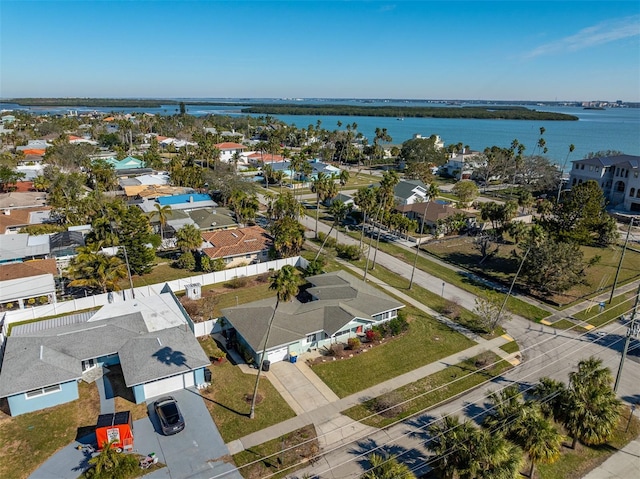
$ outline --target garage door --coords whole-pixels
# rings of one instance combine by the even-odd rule
[[[145,384],[144,387],[145,398],[149,398],[165,394],[188,387],[194,386],[194,374],[192,372],[171,377]]]
[[[287,357],[288,353],[288,347],[284,347],[279,349],[267,352],[267,359],[272,363],[282,361]]]

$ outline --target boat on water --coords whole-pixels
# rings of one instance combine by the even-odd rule
[[[405,119],[401,117],[399,117],[395,119],[398,121],[402,121]]]

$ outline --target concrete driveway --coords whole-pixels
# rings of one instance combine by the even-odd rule
[[[186,428],[174,436],[162,436],[158,419],[153,408],[153,398],[148,401],[149,417],[135,421],[133,425],[134,435],[134,448],[140,454],[145,455],[155,451],[159,461],[168,466],[144,477],[151,479],[206,479],[224,474],[225,479],[243,479],[233,465],[225,461],[229,460],[229,452],[206,408],[203,399],[195,388],[171,393],[176,399],[185,419]],[[74,442],[51,457],[29,477],[32,479],[76,479],[88,466],[89,453],[75,449],[80,444],[95,444],[95,434],[83,438],[80,442]]]

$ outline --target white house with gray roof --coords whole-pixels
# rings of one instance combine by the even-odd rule
[[[400,205],[409,205],[414,203],[427,201],[428,197],[428,186],[420,180],[401,180],[394,188],[394,195],[396,202]]]
[[[289,302],[280,302],[273,323],[266,348],[266,359],[272,362],[282,361],[294,353],[301,353],[339,342],[346,342],[348,338],[361,334],[373,326],[394,319],[405,305],[346,272],[341,271],[308,277],[307,280],[312,286],[305,291],[312,297],[310,301],[305,302],[295,299]],[[234,331],[240,345],[249,351],[257,363],[263,350],[268,323],[273,315],[276,299],[270,298],[222,310],[224,316]]]
[[[4,357],[0,371],[0,398],[6,398],[13,416],[73,401],[78,398],[78,381],[95,377],[95,368],[117,364],[121,365],[126,386],[131,388],[137,404],[152,397],[204,383],[204,369],[210,362],[190,328],[190,319],[167,285],[160,294],[106,305],[89,317],[76,315],[73,321],[63,321],[59,318],[33,323],[22,329],[14,327],[11,334],[6,340]]]

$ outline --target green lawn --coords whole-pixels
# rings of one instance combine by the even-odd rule
[[[634,417],[628,431],[625,432],[630,414],[629,408],[625,406],[621,415],[619,423],[614,435],[605,445],[592,447],[580,445],[574,450],[564,446],[561,458],[554,464],[536,466],[540,479],[578,479],[602,463],[610,456],[640,435],[640,420]]]
[[[367,425],[381,428],[453,398],[498,376],[512,367],[509,363],[502,360],[492,352],[485,352],[480,355],[457,364],[386,394],[379,398],[375,398],[346,410],[344,414]],[[382,411],[382,408],[391,407],[388,411]],[[481,371],[484,366],[488,368]],[[394,403],[400,405],[393,407]]]
[[[13,417],[9,416],[3,412],[0,413],[0,477],[4,479],[22,479],[28,476],[58,450],[66,446],[78,438],[93,432],[97,418],[100,412],[98,392],[95,384],[80,382],[78,386],[80,398],[75,401],[42,410]]]
[[[228,361],[210,366],[212,373],[212,385],[208,388],[201,391],[201,395],[225,442],[231,441],[295,416],[294,412],[265,377],[260,377],[259,396],[263,398],[256,406],[254,419],[249,419],[250,403],[248,399],[253,392],[255,381],[255,375],[246,374]],[[214,343],[211,338],[200,343],[207,353],[215,344],[206,345],[207,341]]]
[[[233,456],[234,461],[240,472],[245,479],[261,479],[265,477],[271,477],[275,478],[288,477],[293,472],[306,466],[308,461],[318,455],[320,448],[316,436],[314,425],[309,425],[281,437],[243,451]]]
[[[474,247],[470,238],[460,238],[431,242],[424,245],[425,250],[447,262],[485,275],[505,284],[509,284],[518,267],[518,263],[510,254],[516,247],[511,244],[503,244],[495,255],[479,266],[480,254]],[[584,262],[587,263],[594,258],[599,257],[597,263],[586,269],[586,276],[584,284],[578,284],[562,295],[557,295],[547,298],[553,302],[565,306],[611,287],[620,258],[620,248],[600,248],[583,246]],[[620,273],[618,285],[634,280],[640,275],[640,252],[628,249]]]
[[[511,354],[519,351],[519,346],[516,341],[512,341],[510,342],[505,344],[501,346],[499,348],[507,353]]]
[[[575,332],[582,333],[587,331],[586,329],[578,325],[573,322],[566,319],[562,319],[553,323],[552,323],[551,327],[562,330],[566,330],[570,329]]]
[[[412,307],[407,307],[406,310],[410,324],[408,332],[400,336],[387,340],[382,344],[352,358],[322,363],[313,366],[314,372],[340,397],[344,397],[457,352],[472,346],[473,342],[426,314]]]
[[[590,307],[573,315],[574,318],[588,322],[597,327],[607,323],[623,315],[629,315],[633,307],[635,300],[635,292],[631,291],[621,295],[615,296],[610,304],[607,301],[604,311],[600,313],[599,305],[595,303]]]

